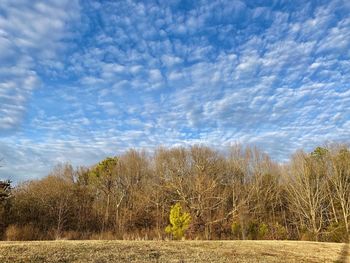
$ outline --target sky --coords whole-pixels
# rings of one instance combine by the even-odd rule
[[[57,163],[70,162],[74,165],[91,165],[106,157],[120,153],[129,148],[152,150],[160,146],[170,147],[203,144],[222,150],[232,144],[257,145],[278,161],[283,162],[297,149],[310,150],[317,145],[334,141],[349,142],[350,131],[350,1],[332,0],[323,1],[287,0],[219,0],[116,1],[68,0],[0,0],[0,155],[3,159],[0,171],[0,179],[9,178],[17,182],[42,177]]]

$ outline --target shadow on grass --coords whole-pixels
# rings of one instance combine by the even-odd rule
[[[349,244],[349,235],[341,251],[341,253],[339,257],[335,262],[336,263],[346,263],[348,262]]]

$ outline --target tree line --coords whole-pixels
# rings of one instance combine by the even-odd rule
[[[274,161],[265,152],[253,147],[233,146],[223,152],[204,146],[198,145],[193,147],[160,148],[151,154],[144,151],[130,150],[118,156],[110,157],[91,167],[82,167],[74,168],[69,164],[58,165],[44,178],[20,183],[12,188],[0,186],[0,237],[5,240],[62,239],[162,239],[173,238],[169,224],[176,221],[176,211],[183,210],[186,217],[186,232],[178,228],[175,230],[187,239],[281,239],[327,241],[341,242],[346,240],[349,232],[350,214],[350,148],[346,145],[333,145],[317,148],[310,153],[299,151],[293,154],[288,162],[281,164]],[[170,211],[172,207],[177,210]]]

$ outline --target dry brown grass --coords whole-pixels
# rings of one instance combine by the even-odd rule
[[[0,262],[5,263],[21,262],[25,263],[34,262],[45,262],[49,263],[58,262],[92,262],[96,263],[119,262],[171,262],[178,263],[201,262],[290,262],[345,262],[345,256],[344,252],[345,244],[329,243],[322,243],[298,241],[180,241],[178,242],[170,241],[62,241],[31,241],[27,242],[0,242]]]

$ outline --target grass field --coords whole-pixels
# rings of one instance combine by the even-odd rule
[[[112,262],[171,262],[178,263],[201,262],[290,262],[348,262],[349,254],[349,249],[347,244],[306,242],[300,241],[180,241],[178,242],[170,241],[71,241],[34,241],[30,242],[0,242],[0,263],[6,263],[21,262],[25,263],[30,262],[85,262],[103,263]]]

